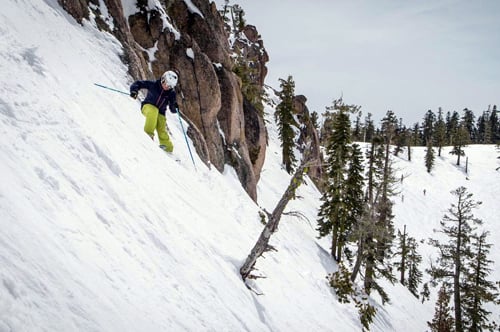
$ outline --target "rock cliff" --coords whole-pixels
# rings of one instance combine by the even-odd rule
[[[165,70],[174,69],[179,73],[178,100],[183,117],[189,124],[187,132],[194,143],[197,152],[204,162],[220,171],[227,165],[234,167],[244,188],[253,200],[257,200],[256,187],[264,161],[267,142],[267,134],[263,117],[262,99],[264,82],[267,72],[266,64],[269,59],[256,27],[245,24],[242,9],[237,5],[227,5],[219,12],[214,3],[207,0],[140,0],[125,2],[121,0],[58,0],[60,5],[81,24],[84,19],[94,21],[99,28],[114,34],[123,46],[123,60],[128,66],[133,79],[157,79]],[[300,114],[308,112],[304,102],[296,104]],[[314,138],[309,129],[303,135]]]
[[[252,199],[256,200],[256,186],[263,163],[266,146],[266,132],[262,116],[252,103],[245,102],[245,98],[242,92],[242,81],[234,72],[235,62],[234,51],[228,41],[229,34],[222,16],[215,4],[205,0],[190,0],[157,1],[137,0],[133,8],[119,0],[104,0],[105,8],[101,8],[102,2],[95,0],[77,0],[73,1],[59,0],[59,4],[80,23],[85,19],[95,21],[100,28],[114,34],[123,46],[123,58],[133,79],[154,79],[160,76],[165,70],[174,69],[179,72],[180,81],[177,89],[180,108],[184,117],[189,123],[188,135],[192,138],[198,153],[206,164],[215,166],[221,172],[228,163],[236,169],[243,186]],[[252,52],[240,52],[252,57],[253,65],[261,67],[258,87],[262,92],[267,56],[255,58]],[[258,35],[255,28],[242,27],[242,31],[252,31],[254,40]],[[258,54],[266,54],[261,41]],[[238,44],[238,50],[248,46]],[[111,17],[103,17],[105,12]]]

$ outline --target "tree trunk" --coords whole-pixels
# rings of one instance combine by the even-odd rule
[[[401,253],[402,257],[401,262],[401,268],[400,283],[404,285],[405,285],[405,273],[406,255],[407,255],[406,251],[406,225],[404,225],[403,237],[402,244]]]
[[[286,190],[270,216],[268,221],[242,267],[240,269],[240,273],[244,282],[252,271],[257,259],[266,251],[271,235],[277,231],[278,225],[284,210],[289,201],[294,198],[296,190],[303,183],[304,170],[313,162],[309,160],[308,152],[306,154],[302,162],[292,177]]]
[[[457,161],[456,165],[459,166],[460,166],[460,158],[462,151],[461,146],[458,146],[457,149]]]
[[[335,256],[337,263],[340,263],[342,260],[342,253],[345,241],[343,238],[345,233],[345,231],[342,226],[342,228],[339,231],[340,237],[337,241],[336,256]]]
[[[365,293],[369,295],[370,294],[373,283],[375,264],[375,243],[374,245],[373,240],[370,236],[367,240],[367,246],[370,251],[366,258],[365,264],[365,268],[364,289]]]
[[[363,244],[364,239],[360,236],[360,238],[358,241],[358,249],[356,257],[356,259],[350,279],[353,283],[355,281],[359,272],[361,266],[364,247]]]
[[[384,162],[383,174],[382,191],[382,196],[379,204],[377,204],[383,208],[379,209],[379,218],[378,222],[380,226],[380,230],[382,234],[377,243],[377,252],[376,257],[378,261],[383,262],[385,257],[385,252],[387,244],[389,241],[389,233],[388,208],[389,202],[388,195],[390,176],[389,172],[390,170],[390,162],[389,155],[390,147],[389,142],[390,144],[391,139],[389,138],[386,143],[385,149]]]
[[[461,303],[460,284],[461,264],[461,256],[462,236],[463,238],[462,229],[462,222],[461,217],[459,217],[458,224],[457,233],[457,237],[455,263],[455,272],[453,277],[454,285],[454,304],[455,324],[455,328],[456,332],[463,332],[462,316]],[[458,204],[458,209],[460,209],[460,204]]]
[[[331,254],[334,259],[338,262],[339,262],[336,252],[338,244],[338,234],[339,230],[338,229],[338,225],[337,220],[333,226],[332,237]]]

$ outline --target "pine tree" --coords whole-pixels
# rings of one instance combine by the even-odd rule
[[[408,254],[407,241],[406,225],[404,225],[404,228],[402,234],[399,230],[398,232],[398,236],[399,244],[398,251],[396,251],[395,255],[397,255],[401,257],[401,258],[400,262],[396,262],[395,265],[398,271],[400,271],[400,283],[405,286],[406,280],[405,276],[407,265],[406,263]]]
[[[418,252],[418,246],[417,242],[413,237],[409,237],[407,246],[408,254],[407,260],[408,264],[408,273],[407,286],[409,290],[415,297],[419,297],[418,290],[420,283],[421,285],[423,274],[420,269],[420,265],[422,260],[422,256]]]
[[[380,138],[376,137],[372,140],[371,148],[367,151],[367,170],[366,174],[367,186],[362,216],[350,236],[357,241],[357,248],[356,259],[351,276],[351,280],[355,280],[362,267],[364,267],[364,292],[369,295],[372,290],[376,290],[381,297],[383,302],[389,301],[389,297],[378,281],[379,279],[384,278],[393,283],[395,279],[392,273],[392,269],[389,265],[389,260],[384,258],[387,255],[392,255],[391,248],[393,237],[391,205],[387,204],[382,197],[384,188],[390,189],[390,185],[385,186],[384,181],[386,177],[384,172],[385,168],[385,154],[386,150]],[[390,196],[390,190],[387,195]],[[390,166],[386,169],[390,170]]]
[[[456,129],[454,133],[452,134],[453,148],[450,152],[450,154],[455,155],[457,155],[457,161],[456,165],[460,167],[460,158],[465,155],[464,148],[468,143],[469,141],[468,136],[468,132],[466,128],[463,124],[460,124]]]
[[[443,146],[446,145],[446,125],[443,119],[442,109],[440,108],[439,107],[437,119],[436,121],[434,135],[435,145],[438,149],[438,156],[441,156],[441,151]]]
[[[489,108],[486,112],[485,110],[482,115],[478,117],[477,124],[477,143],[488,144],[492,142],[492,135],[491,124],[489,120],[491,112]]]
[[[411,129],[407,129],[405,136],[406,137],[407,151],[407,155],[408,161],[411,161],[411,147],[412,143],[411,136]]]
[[[354,125],[354,128],[352,133],[352,137],[354,141],[361,141],[363,140],[363,136],[362,132],[363,130],[361,126],[361,112],[358,112]]]
[[[467,263],[468,267],[463,288],[463,292],[462,296],[463,300],[464,328],[468,331],[476,332],[486,330],[494,331],[495,324],[488,321],[488,316],[492,313],[485,309],[484,304],[489,303],[495,303],[498,298],[497,288],[494,282],[487,280],[486,277],[490,274],[491,270],[490,266],[495,262],[487,258],[492,245],[487,243],[486,239],[489,233],[484,231],[481,235],[475,237],[472,243],[472,258]]]
[[[472,194],[467,192],[466,187],[459,187],[451,193],[457,197],[457,203],[452,205],[444,216],[440,223],[442,229],[434,231],[444,234],[448,238],[448,242],[442,243],[435,239],[430,239],[430,244],[439,249],[439,255],[436,262],[437,265],[432,265],[428,271],[433,279],[434,284],[440,280],[451,283],[453,287],[453,300],[455,315],[455,328],[457,332],[463,332],[464,330],[462,307],[462,295],[461,286],[467,273],[466,263],[472,255],[470,247],[471,237],[475,225],[481,225],[482,221],[473,216],[472,211],[482,203],[472,200]]]
[[[458,112],[455,111],[450,115],[449,111],[447,114],[446,129],[446,130],[448,141],[448,145],[454,145],[454,134],[456,133],[459,126],[460,121],[460,117],[458,113]]]
[[[413,125],[411,140],[413,146],[420,146],[421,144],[420,126],[418,122]]]
[[[363,158],[360,146],[354,143],[351,147],[351,152],[347,175],[346,188],[345,202],[348,213],[346,221],[347,228],[343,233],[342,242],[348,242],[349,240],[348,236],[352,231],[354,229],[358,227],[359,221],[363,213],[364,195]],[[346,250],[349,254],[348,259],[351,260],[350,252]],[[339,251],[336,255],[340,255]]]
[[[450,297],[449,292],[445,284],[443,284],[440,289],[438,294],[438,298],[436,302],[435,311],[432,321],[427,323],[432,332],[450,332],[454,331],[454,322],[450,312],[451,310],[449,305]]]
[[[357,242],[357,250],[356,259],[350,279],[354,282],[362,266],[365,266],[365,290],[369,294],[374,273],[376,242],[375,237],[375,188],[378,187],[377,179],[379,174],[376,174],[375,162],[376,156],[376,151],[380,151],[379,147],[381,142],[378,137],[374,137],[371,142],[371,145],[366,154],[367,166],[367,170],[366,175],[367,185],[362,214],[359,222],[352,235],[353,241]]]
[[[329,110],[336,111],[331,115],[332,123],[332,131],[329,136],[328,143],[326,148],[327,162],[327,182],[325,192],[321,198],[322,202],[318,216],[318,229],[320,237],[332,234],[332,240],[331,255],[339,262],[341,261],[342,253],[348,233],[351,227],[350,220],[351,207],[349,205],[349,199],[346,199],[347,191],[347,182],[348,166],[351,152],[350,145],[351,142],[349,113],[358,111],[359,107],[351,105],[347,105],[341,100],[334,100],[334,104]]]
[[[372,118],[372,114],[370,113],[369,112],[365,118],[364,125],[365,123],[364,130],[364,135],[363,142],[371,142],[374,136],[375,132],[375,127]]]
[[[382,133],[384,140],[383,165],[381,170],[382,178],[379,199],[377,203],[378,217],[378,222],[380,229],[382,232],[378,239],[378,260],[383,261],[385,256],[391,254],[390,249],[392,246],[392,242],[395,237],[394,232],[395,234],[394,226],[392,221],[394,217],[392,210],[393,203],[390,199],[394,192],[394,185],[396,181],[394,177],[394,173],[392,167],[392,162],[390,158],[390,147],[396,134],[396,130],[398,122],[393,112],[389,110],[386,115],[382,120]]]
[[[435,160],[435,155],[434,150],[432,146],[431,140],[429,138],[428,142],[425,155],[425,164],[427,172],[430,173],[431,171],[434,166]]]
[[[398,271],[400,271],[400,283],[406,286],[415,297],[419,298],[418,288],[422,280],[422,273],[419,268],[422,258],[418,253],[418,248],[417,241],[406,233],[406,224],[402,233],[398,230],[398,249],[395,254],[395,256],[399,256],[400,260],[394,264]]]
[[[476,142],[477,140],[477,130],[475,126],[475,117],[473,111],[468,109],[468,108],[463,109],[464,114],[462,118],[462,123],[464,126],[468,134],[467,139],[472,142]]]
[[[405,126],[404,126],[402,122],[402,118],[400,118],[397,130],[396,131],[396,136],[394,140],[395,147],[394,152],[394,156],[398,156],[400,152],[404,151],[403,150],[403,147],[407,145],[407,130]]]
[[[434,135],[434,130],[435,125],[436,117],[432,110],[428,110],[426,114],[425,115],[424,120],[422,125],[423,137],[423,145],[427,146],[432,139]]]
[[[499,112],[496,105],[494,105],[489,119],[492,136],[492,142],[496,144],[500,144],[500,121],[498,115]]]
[[[280,83],[281,91],[277,94],[281,99],[280,104],[276,107],[276,111],[274,115],[278,126],[279,136],[281,141],[282,153],[282,160],[286,170],[289,174],[293,172],[297,160],[296,159],[294,153],[295,137],[295,133],[293,128],[298,126],[293,116],[293,103],[295,84],[291,75],[287,80],[280,79]]]

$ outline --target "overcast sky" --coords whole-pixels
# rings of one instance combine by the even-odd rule
[[[386,0],[371,1],[367,0],[230,0],[231,4],[239,4],[245,11],[246,24],[255,25],[261,35],[270,58],[266,83],[279,90],[279,79],[292,75],[296,84],[296,94],[305,94],[310,111],[324,112],[325,108],[342,95],[346,103],[360,105],[364,116],[370,111],[377,123],[390,108],[409,125],[421,120],[428,109],[435,111],[440,107],[445,111],[461,111],[466,107],[474,111],[477,116],[491,104],[500,104],[500,0],[431,0],[408,1]],[[216,0],[217,4],[223,4],[224,0]]]

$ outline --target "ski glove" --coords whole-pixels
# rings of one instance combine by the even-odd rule
[[[177,102],[174,103],[174,107],[172,110],[170,107],[170,112],[175,114],[176,113],[178,112],[178,106]]]
[[[130,97],[133,97],[131,98],[136,99],[138,94],[138,92],[136,91],[131,91],[130,93]]]

